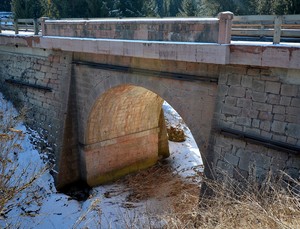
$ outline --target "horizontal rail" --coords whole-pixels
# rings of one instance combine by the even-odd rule
[[[21,31],[29,31],[34,32],[34,35],[38,35],[40,28],[41,20],[39,19],[0,19],[0,32],[1,34],[2,30],[10,30],[15,31],[15,34],[18,34],[20,30]]]
[[[218,79],[216,78],[202,76],[198,76],[186,74],[168,72],[162,71],[158,71],[145,69],[128,67],[116,65],[106,64],[95,63],[91,62],[79,61],[73,61],[72,63],[76,65],[82,65],[89,66],[92,68],[94,68],[108,70],[128,73],[145,75],[154,77],[165,78],[175,79],[185,81],[201,81],[213,83],[218,83]]]
[[[10,84],[20,86],[27,87],[35,89],[42,90],[48,92],[52,92],[52,88],[44,86],[33,84],[28,83],[26,82],[10,79],[6,79],[5,82]]]
[[[272,149],[282,151],[289,153],[300,155],[300,146],[294,145],[289,144],[287,143],[276,141],[256,135],[250,134],[240,131],[225,127],[220,127],[219,132],[225,136],[244,140],[255,144],[259,144]]]
[[[279,44],[282,38],[300,38],[300,15],[280,15],[282,16],[274,15],[249,15],[247,16],[238,16],[234,17],[232,24],[232,36],[237,36],[260,37],[264,37],[269,36],[273,37],[273,44]]]

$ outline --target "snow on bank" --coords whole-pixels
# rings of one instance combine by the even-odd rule
[[[124,183],[118,182],[97,187],[92,190],[90,198],[84,202],[80,202],[72,199],[68,196],[57,192],[54,186],[54,182],[52,177],[47,170],[43,174],[39,175],[32,185],[11,201],[9,202],[6,214],[0,216],[0,228],[5,228],[6,226],[24,228],[107,228],[123,228],[130,225],[142,225],[149,222],[149,215],[146,214],[150,206],[162,204],[159,200],[153,198],[135,203],[128,203],[128,196],[132,192]],[[203,169],[200,154],[197,146],[189,130],[184,124],[177,113],[165,102],[163,106],[167,122],[172,125],[180,125],[184,130],[187,137],[187,141],[181,143],[169,142],[171,156],[167,160],[171,165],[173,173],[186,179],[193,178],[191,180],[199,177],[198,175]],[[9,156],[19,168],[15,178],[16,179],[22,176],[23,182],[38,173],[46,167],[40,155],[34,148],[29,139],[29,132],[23,124],[19,123],[15,128],[25,133],[24,140],[21,142],[23,150],[16,155],[12,151]],[[3,111],[4,116],[2,122],[7,118],[17,116],[17,112],[15,111],[10,103],[4,100],[0,93],[0,112]],[[129,204],[133,206],[129,208],[125,206]]]

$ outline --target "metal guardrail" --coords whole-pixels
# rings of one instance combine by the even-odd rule
[[[248,37],[249,38],[253,37],[257,39],[267,37],[271,38],[274,44],[279,44],[282,39],[293,41],[294,40],[300,42],[300,15],[252,15],[248,16],[235,16],[232,23],[232,31],[231,35],[234,40],[244,39]]]
[[[39,32],[41,27],[40,24],[41,24],[41,20],[39,19],[0,19],[0,32],[1,34],[2,30],[6,30],[15,31],[15,34],[19,34],[19,31],[27,31],[32,32],[35,34],[33,35],[38,35]]]

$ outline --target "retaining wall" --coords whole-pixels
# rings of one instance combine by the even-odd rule
[[[265,178],[266,174],[270,171],[277,174],[279,170],[285,171],[294,178],[299,178],[300,162],[300,83],[299,78],[300,74],[299,70],[276,68],[259,68],[248,66],[223,66],[220,74],[218,91],[217,106],[215,116],[215,122],[218,130],[222,129],[226,131],[216,131],[214,135],[213,142],[214,165],[218,168],[225,170],[232,177],[238,180],[242,180],[248,177],[250,173],[254,174],[261,180]]]

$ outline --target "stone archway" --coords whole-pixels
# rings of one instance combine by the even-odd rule
[[[160,157],[165,157],[169,156],[168,140],[164,120],[162,108],[163,99],[154,93],[142,87],[126,84],[109,89],[96,100],[89,115],[86,130],[84,146],[81,151],[85,165],[85,175],[87,183],[91,186],[98,185],[105,182],[113,180],[119,177],[138,170],[146,168],[155,164]]]
[[[145,104],[146,107],[150,107],[155,100],[146,99],[148,96],[140,96],[144,93],[138,91],[143,90],[152,95],[149,97],[159,98],[160,102],[156,109],[155,122],[157,126],[162,125],[159,120],[163,123],[162,114],[157,111],[161,111],[161,105],[164,99],[178,112],[190,129],[197,144],[201,152],[201,157],[203,158],[204,166],[211,165],[212,159],[209,157],[208,150],[209,143],[216,97],[217,85],[214,83],[198,81],[189,81],[145,75],[133,72],[128,73],[124,72],[114,71],[110,69],[101,69],[81,64],[74,66],[74,73],[76,96],[77,126],[77,133],[78,137],[81,177],[89,183],[95,185],[110,180],[112,176],[116,178],[131,171],[122,172],[115,172],[122,170],[117,170],[98,179],[96,172],[92,174],[91,171],[96,171],[93,167],[98,166],[98,162],[91,155],[96,154],[97,143],[104,145],[110,141],[106,139],[114,141],[123,136],[115,135],[116,139],[112,140],[106,134],[103,140],[95,141],[87,141],[93,139],[88,133],[88,126],[94,127],[96,125],[90,123],[92,113],[97,114],[96,107],[101,105],[103,112],[109,110],[105,101],[120,101],[118,109],[121,109],[123,103],[128,101],[128,115],[135,114],[134,108],[129,101],[138,101]],[[165,147],[167,141],[160,140],[160,143],[156,143],[158,151],[160,152],[169,147]],[[140,95],[134,100],[123,101],[117,99],[127,95]],[[112,110],[106,114],[102,114],[112,119]],[[131,135],[142,130],[137,130],[137,132],[132,131]],[[159,139],[164,139],[162,133]],[[159,127],[160,133],[164,132]],[[159,157],[158,152],[156,152],[156,157]],[[155,159],[149,164],[154,164]],[[140,115],[146,117],[141,112]],[[114,95],[115,93],[121,96]],[[148,129],[142,129],[143,131]]]

